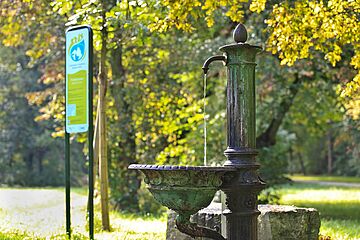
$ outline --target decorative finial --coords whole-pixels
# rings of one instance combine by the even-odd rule
[[[245,43],[247,40],[247,31],[244,25],[240,23],[239,23],[235,29],[233,33],[233,37],[235,42],[238,43]]]

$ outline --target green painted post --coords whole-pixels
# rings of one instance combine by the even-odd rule
[[[257,240],[257,218],[259,214],[257,197],[260,191],[264,188],[265,184],[260,178],[257,171],[260,166],[255,159],[257,154],[256,143],[255,71],[256,64],[255,59],[256,54],[262,50],[260,47],[251,45],[245,43],[247,39],[247,30],[243,24],[238,24],[233,35],[235,43],[220,47],[220,50],[225,53],[225,56],[214,56],[207,59],[202,67],[205,74],[207,73],[210,63],[214,61],[223,61],[227,67],[227,148],[224,152],[227,159],[223,166],[235,168],[237,173],[232,173],[232,177],[225,177],[220,188],[223,192],[222,199],[223,206],[221,224],[222,228],[221,231],[223,236],[228,240]]]
[[[70,140],[69,142],[70,134],[66,132],[65,133],[65,184],[66,190],[65,188],[66,213],[66,233],[69,239],[71,238],[71,221],[70,202]]]
[[[87,211],[89,222],[89,238],[94,240],[94,215],[93,200],[94,190],[93,161],[93,72],[93,33],[90,26],[75,26],[66,30],[66,58],[65,62],[66,82],[65,88],[66,104],[65,133],[65,163],[66,207],[66,232],[69,239],[71,238],[70,185],[70,133],[88,132],[88,139],[89,153],[88,151],[89,167],[88,171],[89,177],[88,210]]]
[[[234,178],[224,182],[221,189],[225,194],[223,197],[222,233],[227,240],[257,240],[257,218],[260,212],[257,207],[257,196],[265,184],[259,177],[257,170],[260,166],[255,159],[257,153],[256,149],[255,98],[255,55],[262,50],[260,47],[251,45],[244,43],[247,39],[247,33],[244,25],[239,24],[234,32],[234,39],[236,43],[231,44],[221,47],[220,50],[226,53],[227,59],[227,73],[228,77],[227,88],[227,148],[224,152],[227,159],[223,166],[230,166],[237,169],[237,173]]]
[[[88,199],[89,207],[88,211],[89,221],[89,236],[91,240],[95,239],[94,238],[94,209],[93,205],[94,185],[94,181],[93,170],[94,166],[93,159],[93,137],[94,133],[93,126],[93,66],[93,36],[92,38],[93,33],[91,28],[89,27],[89,56],[89,88],[88,92],[89,106],[88,116],[89,120],[88,139],[89,153],[88,152],[89,162],[89,168],[88,172],[89,176],[89,195]]]

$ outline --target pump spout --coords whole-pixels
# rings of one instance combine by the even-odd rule
[[[202,68],[204,72],[205,75],[208,72],[210,63],[212,63],[214,61],[223,61],[226,65],[226,56],[222,55],[218,55],[210,57],[204,62],[204,63]]]

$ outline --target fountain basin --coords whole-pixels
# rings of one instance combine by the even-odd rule
[[[214,195],[221,185],[223,176],[228,172],[232,172],[236,170],[231,167],[219,167],[197,166],[180,166],[158,165],[151,165],[131,164],[128,169],[143,171],[145,178],[145,183],[147,183],[149,191],[152,193],[155,199],[165,206],[179,213],[186,214],[193,214],[209,205],[214,196]]]
[[[236,168],[230,167],[191,166],[190,166],[147,165],[133,164],[127,169],[134,170],[139,170],[144,173],[146,182],[149,190],[157,201],[170,209],[175,211],[178,215],[176,222],[179,230],[194,237],[210,237],[214,239],[224,239],[222,236],[212,230],[198,226],[190,222],[190,216],[202,209],[208,206],[211,202],[216,192],[220,188],[227,173],[235,172]]]

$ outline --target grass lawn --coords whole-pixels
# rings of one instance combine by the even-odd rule
[[[314,184],[309,184],[295,183],[297,184],[286,185],[282,185],[279,191],[281,195],[280,203],[282,204],[295,205],[301,207],[312,207],[319,210],[321,218],[321,224],[320,235],[329,236],[334,240],[360,240],[360,188],[322,186]]]
[[[352,177],[336,176],[314,175],[310,176],[298,175],[288,175],[288,177],[294,181],[317,181],[332,182],[336,182],[355,183],[360,183],[360,177]]]
[[[0,188],[0,240],[21,240],[25,239],[32,240],[53,239],[55,240],[66,239],[65,234],[64,193],[64,189],[39,189],[35,188],[29,189],[5,188]],[[147,216],[143,217],[131,215],[122,215],[116,212],[111,212],[110,216],[112,229],[112,232],[101,232],[101,215],[96,209],[95,214],[95,238],[97,239],[148,240],[165,240],[166,222],[165,216],[157,218]],[[73,239],[87,239],[88,233],[86,229],[86,206],[87,200],[86,191],[79,189],[74,189],[71,196],[72,214]]]
[[[52,239],[56,240],[65,239],[64,189],[30,189],[0,188],[0,240],[18,240],[22,239],[35,240]],[[322,222],[320,233],[324,236],[330,236],[332,240],[360,240],[360,188],[322,186],[315,184],[294,183],[296,184],[281,185],[278,191],[281,195],[280,203],[305,207],[314,207],[320,211]],[[124,215],[112,211],[110,216],[112,232],[101,232],[100,215],[98,209],[95,213],[95,239],[146,240],[165,240],[166,222],[166,216],[157,218],[146,216]],[[72,192],[72,213],[73,239],[87,239],[86,222],[86,191],[75,188]]]

